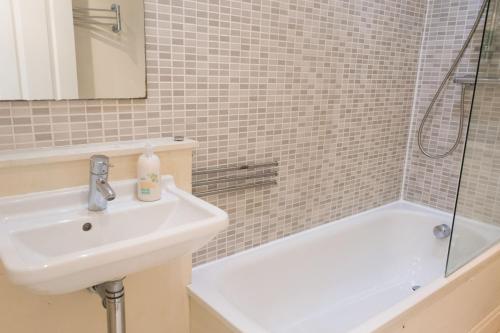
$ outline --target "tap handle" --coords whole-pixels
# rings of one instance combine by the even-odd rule
[[[93,155],[90,159],[90,172],[95,175],[106,175],[108,174],[108,170],[110,166],[109,163],[109,159],[107,156],[103,155]]]

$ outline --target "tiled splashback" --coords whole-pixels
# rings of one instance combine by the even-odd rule
[[[478,84],[476,88],[467,143],[458,199],[457,214],[480,221],[500,225],[500,179],[499,175],[500,165],[500,104],[499,85],[491,84]],[[479,80],[489,77],[497,81],[500,76],[500,37],[498,33],[500,29],[500,21],[498,17],[500,6],[492,2],[490,6],[490,10],[486,34],[486,43],[483,49],[478,76]],[[492,16],[496,8],[496,21]]]
[[[410,137],[405,176],[404,199],[452,212],[455,206],[466,131],[473,90],[472,86],[467,86],[465,92],[465,111],[467,115],[464,125],[464,133],[458,149],[450,156],[444,159],[432,160],[425,156],[419,151],[417,143],[417,131],[422,118],[434,94],[469,33],[483,0],[435,0],[429,2],[421,54]],[[432,114],[424,130],[424,145],[433,154],[443,153],[453,146],[457,134],[460,114],[462,85],[454,83],[452,78],[433,109]],[[484,22],[482,22],[456,72],[457,76],[476,73]],[[479,94],[475,104],[477,109],[480,100],[492,95]],[[471,204],[474,201],[463,198]],[[467,210],[475,210],[471,205]],[[472,193],[464,188],[464,192]],[[485,122],[481,126],[485,129]],[[472,218],[471,214],[464,214]],[[469,199],[474,199],[469,195]]]
[[[426,4],[420,0],[347,1],[343,0],[291,1],[159,0],[146,2],[148,99],[144,100],[116,100],[0,103],[0,146],[2,150],[179,135],[185,135],[201,142],[194,159],[194,169],[276,160],[280,162],[279,185],[212,196],[206,198],[230,213],[231,226],[193,257],[196,264],[230,254],[323,223],[398,199],[401,193],[404,163]]]
[[[500,226],[500,148],[500,102],[499,85],[481,83],[481,79],[487,77],[497,81],[500,76],[500,39],[498,35],[500,28],[500,21],[493,18],[498,16],[498,1],[491,1],[486,31],[481,28],[475,34],[472,45],[464,58],[456,75],[476,74],[481,38],[484,34],[486,43],[483,47],[478,77],[480,83],[475,87],[466,86],[465,110],[470,117],[470,124],[468,130],[465,156],[461,165],[464,146],[464,136],[457,151],[450,157],[440,160],[431,160],[421,154],[418,150],[416,139],[416,131],[431,98],[469,32],[476,17],[482,0],[466,0],[454,1],[444,0],[431,2],[428,10],[420,63],[407,164],[404,197],[410,200],[429,205],[452,212],[456,202],[456,213],[460,218],[454,220],[454,230],[468,231],[474,224],[462,223],[468,219]],[[433,113],[434,117],[426,130],[425,144],[434,147],[433,153],[446,151],[446,147],[451,147],[458,129],[461,100],[461,85],[450,82]],[[460,246],[451,247],[447,270],[448,274],[467,261],[476,253],[498,241],[492,229],[477,225],[489,233],[476,244],[467,244],[469,249],[456,251]],[[459,244],[469,240],[470,236],[459,236],[456,240],[454,235],[453,240]],[[474,103],[471,111],[471,97],[474,89]],[[491,42],[488,53],[488,42],[490,38]],[[460,189],[457,188],[460,175]],[[467,129],[467,121],[463,129]]]
[[[500,166],[500,149],[499,145],[500,121],[499,115],[500,111],[500,97],[498,93],[498,86],[483,85],[477,88],[474,102],[474,106],[467,144],[458,200],[457,214],[475,220],[500,225],[500,180],[499,176]],[[496,73],[500,73],[497,68]]]
[[[452,156],[439,160],[430,160],[418,151],[416,132],[429,102],[470,30],[475,19],[482,1],[478,0],[444,0],[431,1],[427,15],[419,72],[406,171],[404,194],[405,199],[452,212],[455,206],[468,118],[471,107],[473,87],[466,86],[465,110],[467,114],[464,131],[460,146]],[[479,221],[500,224],[500,207],[498,170],[500,170],[500,152],[498,146],[500,135],[500,98],[497,85],[479,84],[476,88],[470,128],[468,133],[467,146],[460,185],[457,209],[457,215]],[[433,118],[426,127],[425,136],[425,143],[432,153],[441,153],[452,146],[458,129],[461,100],[461,85],[450,82],[445,92],[433,112]],[[490,47],[490,54],[482,57],[479,77],[500,77],[500,61],[498,55],[500,40],[497,34],[493,34]],[[458,69],[457,75],[470,74],[474,75],[477,69],[481,38],[483,33],[483,21]],[[493,24],[489,20],[486,36],[493,30]],[[497,19],[494,29],[496,33],[500,29],[500,23]],[[495,8],[493,1],[490,10]]]
[[[195,262],[200,263],[220,257],[397,199],[400,195],[403,163],[416,71],[424,8],[420,1],[409,1],[402,5],[397,1],[372,2],[310,1],[233,2],[231,24],[219,26],[224,35],[229,34],[231,42],[217,51],[223,63],[227,63],[228,101],[218,105],[219,110],[229,115],[228,126],[216,126],[222,137],[214,143],[215,135],[206,137],[209,151],[196,153],[196,167],[212,167],[218,164],[276,160],[280,162],[279,186],[211,196],[209,200],[229,212],[232,221],[230,227],[194,256]],[[242,39],[232,27],[245,27],[246,37]],[[241,3],[244,10],[237,9]]]

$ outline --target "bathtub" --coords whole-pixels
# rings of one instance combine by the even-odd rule
[[[452,215],[440,211],[400,201],[311,229],[193,269],[192,283],[188,288],[191,297],[207,308],[228,326],[231,331],[250,333],[272,332],[276,333],[369,332],[402,310],[405,304],[432,282],[444,276],[449,239],[436,239],[433,235],[432,228],[441,223],[451,224]],[[460,236],[461,243],[467,244],[466,238],[471,237],[474,242],[486,241],[485,236],[491,234],[491,226],[476,222],[471,222],[466,234]]]

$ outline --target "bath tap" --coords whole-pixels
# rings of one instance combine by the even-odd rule
[[[116,198],[116,194],[107,181],[109,168],[109,157],[102,155],[95,155],[91,157],[90,162],[89,188],[88,201],[88,209],[91,211],[104,211],[107,207],[107,202]]]

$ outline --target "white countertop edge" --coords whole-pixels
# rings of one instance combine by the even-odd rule
[[[72,161],[86,159],[95,154],[104,154],[111,157],[116,156],[121,156],[138,154],[143,152],[145,145],[149,142],[153,147],[155,152],[189,149],[193,149],[197,146],[197,142],[186,138],[182,141],[176,141],[171,137],[168,138],[162,138],[144,139],[129,141],[120,141],[104,143],[99,143],[69,146],[27,149],[0,152],[0,168],[23,166],[68,161]]]

